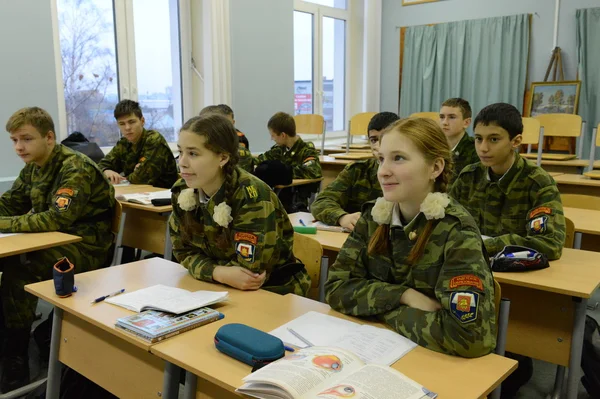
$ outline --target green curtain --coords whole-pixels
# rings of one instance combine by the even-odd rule
[[[528,14],[438,24],[433,26],[417,26],[407,28],[405,35],[402,78],[399,113],[404,118],[415,112],[439,111],[442,102],[451,97],[461,97],[469,101],[473,110],[473,118],[481,108],[491,103],[504,102],[512,104],[522,110],[527,74],[527,63],[529,51],[530,23]]]
[[[588,9],[580,9],[576,11],[577,34],[576,38],[578,58],[578,77],[582,82],[580,93],[578,112],[587,123],[586,142],[592,145],[584,145],[584,157],[589,157],[588,148],[595,148],[595,144],[591,142],[591,135],[592,129],[600,123],[600,102],[598,98],[600,91],[600,54],[599,50],[600,38],[600,8],[592,8]],[[600,151],[596,147],[596,152],[595,159],[599,159]]]

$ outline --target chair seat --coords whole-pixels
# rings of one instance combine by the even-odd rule
[[[588,177],[592,179],[599,179],[600,181],[600,170],[593,170],[595,171],[584,172],[583,175]]]

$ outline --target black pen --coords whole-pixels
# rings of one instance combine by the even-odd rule
[[[110,297],[112,297],[120,294],[124,292],[125,290],[126,289],[122,289],[117,291],[116,291],[107,295],[99,297],[92,301],[91,300],[91,304],[93,304],[101,302]]]

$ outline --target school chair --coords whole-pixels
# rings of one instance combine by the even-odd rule
[[[582,159],[585,124],[579,115],[569,114],[540,114],[533,117],[540,122],[541,126],[540,137],[540,142],[543,143],[543,137],[572,137],[579,138],[578,148],[576,154],[577,158]]]
[[[304,264],[311,279],[311,287],[308,296],[314,299],[318,299],[320,302],[324,302],[324,286],[327,274],[325,268],[325,273],[322,272],[322,262],[327,262],[323,258],[323,250],[321,244],[316,240],[306,235],[294,232],[294,237],[293,250],[294,256]]]
[[[122,207],[119,201],[115,201],[115,206],[113,211],[113,215],[111,227],[111,231],[114,237],[113,248],[113,256],[111,262],[108,266],[113,266],[121,264],[122,254],[122,247],[123,235],[125,220],[125,216],[123,216]]]
[[[600,210],[600,197],[593,196],[589,195],[577,194],[572,194],[560,193],[562,205],[565,207],[577,208],[591,210]]]
[[[534,118],[528,117],[522,117],[523,128],[522,139],[521,145],[527,145],[527,149],[526,153],[529,154],[531,153],[532,145],[534,144],[538,145],[537,154],[537,166],[541,166],[542,152],[543,142],[543,138],[541,134],[541,125],[539,120]]]
[[[501,296],[501,286],[494,278],[494,292],[496,316],[497,338],[496,348],[494,353],[500,356],[504,356],[505,352],[507,332],[507,328],[509,319],[510,304],[510,300]],[[501,384],[490,394],[490,399],[500,399],[501,391]]]
[[[592,137],[590,149],[590,161],[588,166],[586,169],[587,173],[586,174],[587,176],[594,175],[592,176],[600,178],[600,171],[594,171],[595,151],[596,147],[600,147],[600,136],[598,136],[598,131],[600,128],[600,122],[595,128],[594,126],[592,133]]]
[[[438,123],[440,122],[439,116],[439,112],[417,112],[410,115],[411,118],[423,118],[430,119]]]
[[[574,222],[570,219],[566,217],[565,218],[566,232],[565,236],[565,240],[564,247],[567,248],[574,248],[575,233],[575,229]]]
[[[296,125],[296,132],[302,134],[316,134],[321,135],[321,155],[324,155],[325,140],[326,130],[326,124],[323,116],[318,114],[300,114],[293,117]]]
[[[349,120],[348,125],[348,129],[346,149],[346,152],[348,155],[352,141],[352,136],[363,136],[368,135],[368,126],[371,120],[376,113],[374,112],[365,112],[356,114]]]

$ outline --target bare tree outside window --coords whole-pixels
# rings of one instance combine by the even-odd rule
[[[119,99],[117,81],[113,13],[111,0],[58,0],[59,27],[64,91],[66,107],[68,134],[79,130],[90,140],[102,146],[113,146],[120,138],[113,116],[113,110]]]

